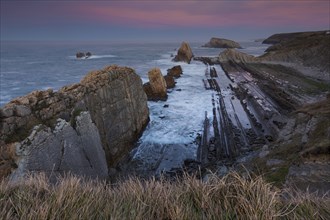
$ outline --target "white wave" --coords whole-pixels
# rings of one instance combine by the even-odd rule
[[[97,59],[110,58],[118,57],[115,55],[108,54],[110,55],[93,55],[87,58],[76,58],[76,56],[67,56],[71,59],[75,59],[82,60],[88,59],[86,60],[91,59]]]

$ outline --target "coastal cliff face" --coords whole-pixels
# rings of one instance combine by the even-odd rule
[[[267,49],[265,54],[259,58],[264,61],[270,61],[289,62],[299,64],[304,66],[316,68],[316,69],[325,73],[330,73],[330,65],[329,61],[330,57],[330,31],[319,31],[317,32],[304,32],[298,33],[280,34],[274,35],[265,40],[263,43],[270,43],[274,44]],[[318,78],[329,81],[329,77],[328,74],[322,74],[324,75]]]
[[[113,65],[98,71],[94,71],[87,74],[80,83],[64,87],[57,92],[50,90],[33,92],[23,97],[16,98],[1,109],[1,127],[0,140],[1,152],[5,152],[6,157],[1,158],[1,164],[0,168],[2,175],[8,175],[15,169],[19,175],[29,171],[55,171],[61,173],[68,171],[81,175],[105,177],[108,167],[115,166],[118,161],[128,153],[148,122],[149,118],[149,111],[147,105],[147,98],[142,87],[142,81],[133,69]]]
[[[216,48],[241,48],[240,44],[234,41],[226,39],[221,38],[217,38],[213,37],[214,38],[211,38],[209,42],[204,45],[203,46],[203,47]]]

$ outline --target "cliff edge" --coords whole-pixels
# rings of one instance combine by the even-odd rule
[[[64,87],[55,93],[51,90],[43,91],[35,91],[27,95],[13,100],[0,109],[0,150],[1,154],[0,177],[11,175],[20,176],[28,172],[43,171],[49,174],[62,174],[68,172],[75,174],[93,177],[107,178],[109,168],[115,166],[121,158],[129,152],[149,121],[149,111],[147,105],[147,98],[142,86],[142,81],[133,69],[114,65],[98,71],[93,71],[87,74],[79,83]]]

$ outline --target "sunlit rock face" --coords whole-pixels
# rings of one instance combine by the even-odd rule
[[[80,83],[64,87],[57,92],[51,90],[43,91],[35,91],[23,97],[16,98],[1,109],[1,130],[0,137],[1,151],[8,152],[9,156],[3,159],[2,163],[10,167],[3,175],[7,175],[16,169],[18,176],[30,171],[40,171],[61,173],[69,171],[74,174],[106,178],[108,168],[116,165],[120,159],[129,152],[149,121],[149,111],[147,105],[147,98],[143,90],[142,81],[133,69],[113,65],[98,71],[94,71],[87,74]]]
[[[163,101],[167,100],[167,85],[166,81],[159,68],[153,68],[155,69],[151,69],[148,73],[149,82],[144,84],[144,86],[143,84],[144,90],[148,98],[148,100],[155,101],[161,100]]]
[[[180,61],[185,62],[189,64],[193,56],[193,53],[191,49],[189,44],[186,42],[182,42],[181,46],[178,51],[176,56],[174,57],[173,61],[179,62]]]

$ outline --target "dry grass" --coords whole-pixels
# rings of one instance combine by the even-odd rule
[[[244,178],[236,173],[232,173],[222,178],[211,176],[204,182],[191,176],[186,175],[180,180],[173,182],[162,180],[153,180],[144,181],[132,178],[116,185],[110,185],[105,182],[83,180],[73,176],[64,177],[55,185],[50,184],[44,175],[32,176],[21,182],[13,184],[5,180],[0,183],[0,213],[1,219],[132,219],[236,219],[315,219],[326,219],[329,214],[329,198],[313,198],[309,196],[289,195],[287,199],[283,200],[278,191],[269,184],[265,183],[261,178]]]

